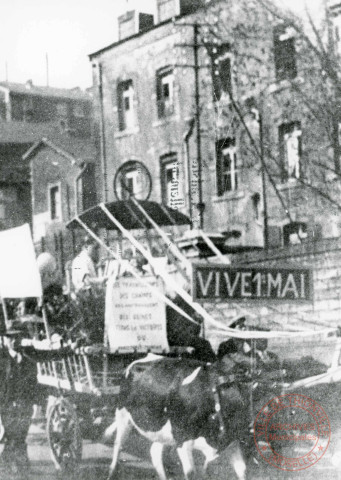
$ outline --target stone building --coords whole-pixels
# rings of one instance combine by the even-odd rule
[[[98,123],[103,123],[102,160],[106,181],[102,189],[108,199],[114,199],[113,181],[119,166],[131,160],[141,160],[153,175],[152,197],[183,209],[191,214],[194,226],[200,226],[200,215],[206,231],[218,231],[224,235],[227,247],[262,247],[264,243],[264,224],[266,215],[268,245],[276,247],[306,239],[330,238],[339,234],[337,210],[323,201],[323,194],[318,196],[316,183],[304,181],[302,173],[310,175],[315,171],[311,166],[323,156],[329,156],[325,131],[327,120],[315,121],[305,101],[314,95],[315,87],[303,74],[312,55],[306,55],[296,32],[282,24],[257,2],[210,2],[218,6],[213,7],[173,0],[159,1],[157,5],[157,23],[139,22],[141,15],[131,11],[119,18],[120,40],[90,55],[94,73],[95,99]],[[127,165],[129,181],[137,194],[138,172]],[[260,149],[260,118],[262,123],[262,139],[263,159],[267,172],[263,173]],[[320,172],[319,182],[332,181]],[[239,105],[240,115],[236,114],[233,101]],[[264,207],[264,194],[268,203]],[[232,92],[233,102],[228,92]]]
[[[45,86],[37,86],[30,80],[23,84],[8,82],[0,82],[0,117],[2,121],[10,122],[14,121],[17,122],[34,123],[38,124],[52,122],[59,123],[61,129],[82,136],[90,134],[91,125],[91,110],[92,108],[90,95],[79,88],[69,89],[64,89]]]
[[[313,303],[299,308],[300,314],[292,315],[297,308],[297,304],[282,304],[280,308],[269,300],[270,309],[265,313],[260,304],[223,305],[225,320],[241,311],[254,311],[254,316],[273,327],[272,321],[281,327],[310,318],[310,325],[337,324],[340,319],[338,271],[328,271],[332,268],[324,258],[340,254],[329,252],[340,235],[340,176],[335,166],[340,147],[330,112],[335,112],[328,94],[323,71],[299,28],[295,29],[282,12],[268,8],[270,2],[236,1],[190,2],[178,0],[156,0],[157,20],[140,28],[139,16],[136,12],[120,17],[119,22],[132,22],[129,27],[119,28],[121,35],[118,41],[90,55],[93,68],[95,116],[102,132],[101,140],[102,198],[113,201],[116,193],[125,196],[115,181],[120,166],[129,191],[139,198],[144,198],[143,183],[137,161],[146,166],[152,177],[151,197],[190,214],[194,228],[201,227],[207,232],[216,232],[215,240],[223,251],[229,253],[232,264],[279,265],[291,267],[296,263],[312,267],[320,290]],[[333,276],[334,286],[326,296],[329,274]],[[189,251],[191,242],[182,243]]]
[[[96,148],[91,139],[71,137],[65,134],[55,134],[41,139],[28,149],[23,156],[23,160],[30,165],[32,216],[32,230],[34,243],[38,252],[47,251],[55,255],[63,272],[66,262],[72,258],[77,250],[77,239],[73,233],[67,231],[65,225],[77,214],[96,204],[96,165],[97,159]]]
[[[54,138],[58,134],[71,137],[84,138],[89,136],[91,132],[92,99],[90,95],[78,89],[61,89],[36,86],[30,81],[24,84],[0,82],[0,215],[0,229],[13,228],[26,222],[31,222],[30,168],[27,162],[22,160],[22,156],[31,146],[44,137]]]

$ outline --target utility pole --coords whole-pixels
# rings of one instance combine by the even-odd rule
[[[202,175],[202,155],[201,132],[201,117],[200,94],[200,69],[203,67],[199,65],[199,49],[207,46],[200,42],[200,28],[205,25],[196,22],[194,23],[179,23],[178,26],[183,27],[191,27],[193,30],[193,43],[186,43],[175,45],[179,47],[185,47],[193,49],[193,55],[194,65],[175,65],[180,68],[191,68],[194,72],[194,107],[195,111],[194,115],[196,126],[196,163],[188,166],[189,171],[192,179],[190,188],[194,189],[196,186],[197,191],[195,196],[191,194],[191,199],[196,197],[198,201],[193,201],[190,206],[190,211],[194,218],[194,222],[191,214],[192,227],[203,230],[204,224],[203,216],[205,207],[205,203],[203,202]],[[188,156],[188,145],[186,145],[187,153]]]
[[[263,118],[262,113],[264,112],[259,112],[259,125],[260,147],[261,173],[262,179],[262,185],[263,207],[263,223],[264,245],[264,249],[267,251],[269,247],[269,240],[268,217],[267,199],[266,178],[265,156],[264,149],[264,139],[263,122]]]
[[[201,126],[200,103],[200,87],[199,70],[200,68],[198,59],[199,47],[198,36],[199,38],[199,26],[196,22],[193,26],[194,34],[194,43],[193,47],[194,51],[194,62],[195,84],[195,107],[196,129],[197,156],[198,174],[198,201],[197,208],[199,216],[199,227],[202,231],[203,227],[203,216],[205,205],[203,204],[202,193],[202,163],[201,140]]]
[[[103,86],[103,80],[102,63],[97,63],[98,71],[98,83],[100,107],[100,133],[101,155],[101,163],[103,175],[103,182],[102,197],[105,204],[108,200],[107,175],[106,145],[105,126],[104,109]]]

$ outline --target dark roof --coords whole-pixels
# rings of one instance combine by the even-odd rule
[[[74,162],[80,166],[84,163],[95,162],[97,153],[94,142],[90,139],[70,136],[66,134],[55,134],[40,138],[36,143],[27,150],[23,156],[24,161],[25,160],[31,159],[37,151],[41,148],[47,147],[50,148],[71,161]]]
[[[89,93],[85,92],[78,88],[70,89],[65,89],[46,86],[37,86],[33,84],[28,82],[24,84],[9,82],[0,82],[0,87],[6,88],[11,92],[20,94],[24,95],[50,97],[70,99],[85,100],[91,101],[91,97]]]
[[[142,215],[140,211],[132,201],[117,201],[104,204],[110,213],[121,223],[125,229],[129,230],[147,228],[154,228]],[[191,224],[189,218],[185,215],[178,211],[153,201],[139,201],[140,204],[151,218],[160,226],[185,225]],[[83,212],[79,217],[82,222],[92,229],[105,228],[109,230],[118,229],[102,209],[100,204]],[[68,228],[73,229],[81,227],[76,218],[67,223]]]
[[[43,137],[53,135],[60,127],[55,122],[45,123],[35,123],[11,121],[10,122],[0,121],[0,144],[33,144]]]

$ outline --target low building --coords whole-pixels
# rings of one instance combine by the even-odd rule
[[[23,160],[30,165],[32,212],[32,226],[34,243],[38,252],[49,251],[59,260],[61,268],[64,269],[66,262],[74,256],[77,248],[77,240],[73,233],[67,231],[65,225],[77,214],[96,204],[96,149],[92,141],[88,139],[78,139],[63,135],[54,135],[47,138],[42,138],[31,147],[23,156]]]
[[[16,121],[41,124],[42,123],[54,122],[59,123],[61,129],[71,132],[75,135],[85,136],[90,134],[91,127],[91,115],[92,105],[90,95],[79,88],[69,89],[64,89],[45,86],[37,86],[30,80],[23,84],[8,82],[0,82],[0,117],[2,121],[10,122]]]

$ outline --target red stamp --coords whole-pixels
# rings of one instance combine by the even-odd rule
[[[322,407],[312,399],[303,395],[291,393],[272,398],[259,412],[254,423],[254,439],[260,455],[271,465],[281,470],[294,471],[304,470],[312,466],[322,458],[328,448],[330,442],[331,430],[328,416]]]

